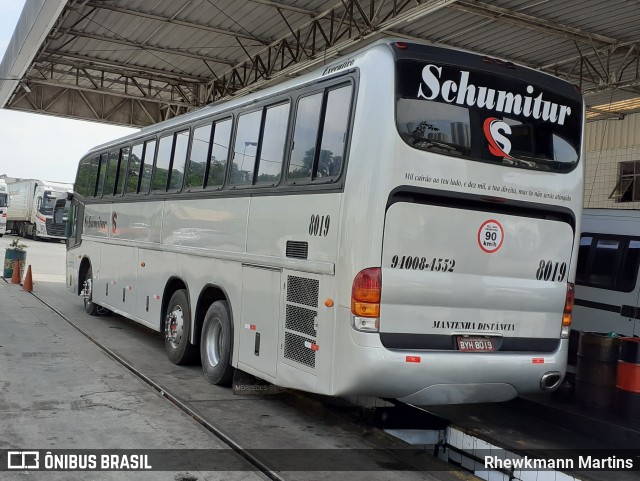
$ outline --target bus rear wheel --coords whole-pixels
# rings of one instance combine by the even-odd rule
[[[230,314],[228,308],[228,303],[224,301],[216,301],[210,306],[205,315],[202,331],[200,346],[200,353],[203,370],[205,376],[208,381],[213,384],[227,386],[231,384],[233,378],[234,370],[231,364],[232,341],[233,337]]]
[[[191,364],[197,357],[197,348],[189,342],[191,314],[186,290],[181,289],[174,292],[169,302],[164,321],[165,345],[165,351],[170,361],[177,365]]]
[[[92,301],[93,291],[93,286],[92,269],[90,266],[85,276],[84,284],[82,294],[84,302],[84,308],[87,313],[92,316],[105,316],[110,314],[110,310],[96,304]]]
[[[98,308],[99,306],[92,302],[93,285],[92,270],[90,266],[85,277],[83,289],[82,294],[84,302],[84,308],[87,313],[92,316],[98,316]]]

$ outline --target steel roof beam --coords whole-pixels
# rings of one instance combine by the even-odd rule
[[[600,115],[616,118],[620,120],[624,119],[625,115],[624,113],[616,111],[611,111],[598,108],[594,107],[586,107],[586,111],[590,111]]]
[[[123,98],[124,99],[130,99],[166,105],[172,105],[181,107],[194,108],[196,105],[182,101],[178,101],[170,99],[137,96],[128,93],[120,92],[103,88],[96,89],[92,87],[46,80],[40,79],[29,79],[29,84],[30,88],[40,85],[65,89],[78,90],[78,91],[96,93]]]
[[[32,93],[13,97],[7,105],[9,109],[49,114],[93,121],[107,121],[114,124],[140,127],[159,122],[164,119],[163,110],[169,112],[184,110],[184,107],[153,103],[144,100],[132,99],[123,99],[116,103],[111,95],[94,92],[90,95],[82,91],[63,86],[55,86],[37,85]]]
[[[139,44],[128,40],[116,38],[108,36],[89,33],[76,30],[66,29],[61,28],[58,32],[68,35],[85,38],[138,48],[142,50],[152,51],[197,59],[231,66],[235,64],[236,62],[232,60],[206,56],[192,53],[184,50],[162,47]]]
[[[209,77],[197,77],[172,73],[156,69],[137,66],[133,65],[125,66],[117,62],[105,61],[105,60],[86,57],[79,55],[47,51],[47,56],[35,60],[34,65],[44,63],[65,65],[76,68],[82,68],[103,71],[110,74],[131,75],[147,80],[158,81],[169,83],[188,83],[197,84],[210,81]]]
[[[268,38],[255,36],[250,34],[214,27],[207,25],[175,19],[172,19],[158,15],[138,11],[96,2],[94,1],[88,1],[85,6],[124,14],[138,17],[186,27],[239,38],[258,41],[265,45],[270,43],[274,40]]]
[[[369,10],[363,9],[357,0],[343,0],[333,7],[319,14],[310,21],[265,48],[252,57],[236,65],[225,73],[221,78],[210,83],[207,96],[208,103],[233,94],[240,94],[254,89],[268,81],[286,75],[291,75],[338,55],[341,50],[353,44],[356,39],[361,41],[381,32],[388,32],[396,26],[411,22],[448,6],[457,0],[422,0],[416,5],[416,0],[393,0],[391,7],[384,14],[380,14],[382,6],[389,0],[370,0]]]
[[[138,82],[136,78],[121,72],[106,72],[102,70],[97,70],[97,72],[103,75],[98,76],[90,74],[87,70],[96,70],[94,67],[84,68],[73,65],[53,64],[48,67],[50,75],[46,76],[40,71],[38,71],[42,77],[25,77],[28,83],[41,81],[60,82],[60,85],[67,86],[73,81],[75,85],[79,85],[79,80],[85,80],[92,84],[95,90],[107,90],[112,91],[109,87],[105,88],[103,84],[108,83],[110,87],[114,85],[118,85],[128,87],[127,81],[131,81],[138,90],[142,92],[143,98],[149,98],[150,95],[158,96],[163,92],[167,94],[171,94],[176,83],[169,83],[162,81],[155,81],[144,90],[142,85]],[[69,67],[76,71],[70,71],[59,68],[60,66]],[[116,77],[105,77],[104,73],[118,76]],[[190,92],[191,88],[185,86]]]
[[[319,13],[312,10],[302,8],[293,6],[270,0],[248,0],[252,2],[272,7],[281,10],[285,10],[309,16],[313,18],[319,15]]]
[[[248,0],[248,1],[272,7],[279,10],[289,11],[315,18],[321,15],[322,13],[311,10],[293,6],[270,0]],[[385,29],[386,32],[391,35],[411,40],[424,41],[424,39],[411,35],[406,34],[390,29]],[[356,24],[362,28],[364,24],[358,23]],[[384,2],[380,2],[381,6]]]
[[[450,5],[450,8],[490,18],[502,22],[526,28],[585,43],[589,43],[596,42],[608,45],[614,45],[621,42],[619,39],[613,38],[544,19],[512,10],[482,2],[471,0],[458,0],[457,2]]]

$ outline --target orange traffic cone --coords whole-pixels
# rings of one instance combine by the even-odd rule
[[[31,265],[29,265],[27,271],[23,285],[23,290],[30,292],[33,290],[32,274]]]
[[[20,284],[21,280],[20,275],[20,260],[16,259],[14,262],[13,271],[11,281],[12,284]]]

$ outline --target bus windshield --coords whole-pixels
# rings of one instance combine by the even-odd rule
[[[582,108],[577,98],[567,97],[524,81],[491,73],[415,60],[399,60],[397,64],[397,81],[396,118],[398,131],[405,142],[416,149],[516,167],[558,172],[570,172],[578,164],[581,138]]]

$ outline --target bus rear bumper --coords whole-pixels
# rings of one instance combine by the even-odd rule
[[[337,338],[340,345],[337,351],[340,369],[335,372],[335,395],[365,395],[397,399],[411,404],[424,405],[506,401],[520,394],[545,392],[560,384],[566,372],[568,340],[562,340],[557,351],[549,353],[481,353],[450,351],[417,351],[391,350],[382,346],[378,333],[365,333],[354,330],[349,323],[347,332]],[[542,381],[546,374],[546,388]],[[338,323],[344,328],[344,320]]]

